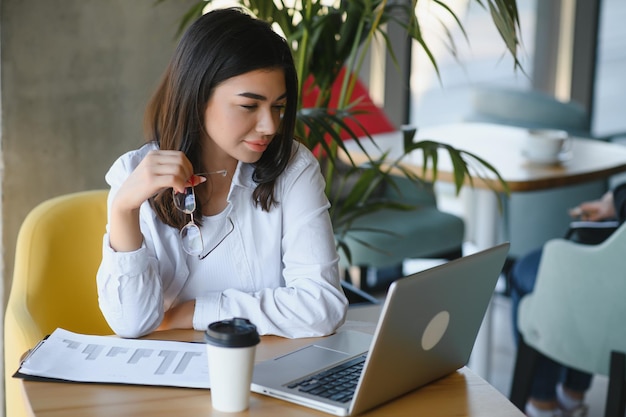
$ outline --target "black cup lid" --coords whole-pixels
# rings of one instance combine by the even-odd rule
[[[235,318],[231,319],[210,323],[205,333],[205,341],[210,344],[218,346],[231,347],[247,347],[256,345],[261,341],[255,325],[251,323],[248,319],[242,318]]]

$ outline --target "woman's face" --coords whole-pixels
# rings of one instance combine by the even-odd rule
[[[222,169],[217,164],[226,159],[232,158],[243,162],[252,163],[258,161],[277,131],[286,102],[286,90],[284,72],[279,68],[269,70],[256,70],[228,79],[217,86],[207,104],[204,116],[204,124],[208,137],[208,142],[205,146],[207,155],[210,159],[208,167],[218,169]]]

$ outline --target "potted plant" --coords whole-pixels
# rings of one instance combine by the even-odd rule
[[[291,46],[299,77],[301,102],[299,106],[297,134],[308,147],[316,152],[325,173],[328,198],[334,202],[331,214],[338,245],[350,261],[350,253],[344,239],[355,219],[383,208],[409,210],[415,207],[380,197],[377,192],[382,185],[394,187],[394,175],[403,175],[413,180],[418,187],[425,180],[403,168],[402,161],[405,155],[416,150],[423,151],[424,175],[429,167],[432,173],[431,181],[436,180],[439,149],[445,149],[452,160],[455,171],[455,185],[457,193],[467,181],[471,182],[472,175],[482,177],[482,172],[492,172],[507,191],[506,184],[490,164],[473,154],[433,141],[413,141],[415,130],[404,130],[405,154],[395,160],[389,160],[385,154],[376,158],[369,156],[361,143],[362,139],[374,140],[357,118],[363,111],[359,106],[359,97],[354,97],[353,93],[364,59],[375,40],[384,42],[390,55],[395,60],[395,51],[385,32],[386,24],[393,22],[402,26],[410,38],[418,42],[438,72],[437,62],[422,34],[419,16],[416,11],[417,0],[392,1],[388,0],[273,0],[239,0],[239,4],[248,9],[257,17],[279,26]],[[514,61],[515,68],[520,67],[517,56],[519,24],[516,0],[475,0],[491,17]],[[211,4],[213,0],[200,0],[182,16],[179,28],[179,34]],[[356,141],[367,156],[367,164],[357,165],[343,143],[346,136]],[[451,16],[465,35],[462,24],[445,0],[433,0],[432,4]],[[309,93],[315,88],[315,103],[311,106],[304,106],[301,99]],[[331,103],[331,92],[335,83],[341,83],[337,95]],[[456,46],[450,43],[449,47],[453,52]],[[476,163],[482,167],[478,170],[474,169]],[[345,158],[338,157],[342,151]]]

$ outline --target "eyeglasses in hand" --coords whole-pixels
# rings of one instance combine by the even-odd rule
[[[234,230],[234,224],[230,216],[228,219],[230,226],[228,232],[219,241],[214,247],[204,254],[204,245],[200,229],[194,222],[193,214],[196,209],[196,200],[194,186],[185,187],[184,193],[179,193],[173,190],[173,198],[174,206],[183,213],[190,215],[190,220],[180,231],[181,244],[184,251],[190,255],[196,256],[200,259],[204,259],[218,247]],[[220,175],[225,175],[226,171],[217,171]]]

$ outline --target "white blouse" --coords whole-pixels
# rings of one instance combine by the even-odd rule
[[[249,318],[257,327],[260,334],[273,334],[288,337],[310,337],[330,334],[343,323],[348,303],[339,283],[338,256],[328,211],[329,203],[324,193],[324,181],[317,161],[306,147],[294,142],[294,154],[286,169],[276,182],[275,195],[278,204],[266,212],[254,205],[252,194],[256,185],[252,180],[253,165],[239,162],[234,175],[225,212],[204,220],[202,232],[206,250],[211,249],[224,236],[224,240],[202,261],[182,250],[178,230],[162,223],[146,201],[140,208],[140,224],[144,239],[142,247],[134,252],[116,252],[110,247],[107,228],[103,243],[103,259],[97,274],[97,282],[100,307],[111,328],[119,335],[125,337],[139,337],[157,329],[166,310],[195,297],[196,305],[193,320],[194,329],[204,331],[210,322],[235,317]],[[112,166],[105,178],[110,187],[109,207],[119,187],[150,150],[157,149],[156,144],[147,144],[140,148],[122,155]],[[209,229],[214,221],[220,222],[222,216],[223,235],[213,236]]]

